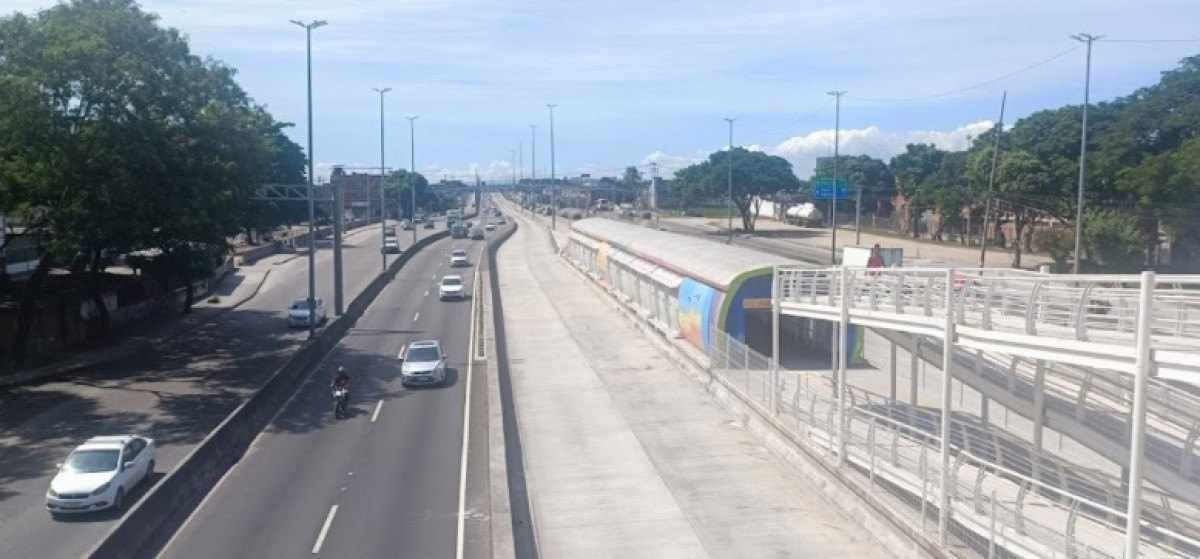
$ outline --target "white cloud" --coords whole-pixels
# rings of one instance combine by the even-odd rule
[[[886,131],[874,125],[859,129],[840,130],[839,153],[846,155],[866,155],[886,160],[904,151],[906,145],[912,143],[932,143],[943,149],[962,150],[968,146],[969,139],[990,130],[993,124],[989,119],[966,124],[949,131],[923,130],[900,132]],[[834,129],[823,129],[788,138],[766,152],[783,157],[791,162],[795,173],[803,179],[811,175],[818,157],[832,156],[835,133]]]
[[[904,151],[906,145],[912,143],[931,143],[948,150],[962,150],[968,147],[970,139],[990,130],[994,124],[989,119],[966,124],[951,130],[919,130],[903,132],[891,132],[874,125],[859,129],[844,129],[840,131],[840,154],[845,155],[867,155],[887,161],[892,157]],[[772,147],[755,144],[740,146],[752,151],[759,151],[785,158],[792,163],[795,174],[802,178],[808,178],[814,170],[817,158],[833,155],[835,133],[834,129],[823,129],[788,138]],[[677,170],[706,159],[708,151],[698,150],[692,155],[672,155],[657,150],[643,158],[643,163],[659,162],[661,175],[669,177]]]

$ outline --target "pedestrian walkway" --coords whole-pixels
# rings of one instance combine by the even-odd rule
[[[696,383],[673,366],[656,348],[554,253],[544,229],[513,209],[521,228],[500,250],[498,265],[516,412],[525,454],[527,482],[540,550],[544,557],[882,557],[888,555],[873,537],[821,495],[815,484],[768,451]]]
[[[861,240],[857,242],[854,230],[839,227],[837,245],[839,249],[848,246],[861,246],[870,247],[876,244],[888,248],[901,248],[904,252],[904,265],[909,266],[946,266],[979,267],[979,248],[965,246],[955,243],[945,243],[865,232],[861,232]],[[756,223],[754,240],[778,246],[781,250],[793,245],[828,251],[830,244],[830,229],[801,227],[761,217]],[[726,231],[724,221],[701,218],[664,218],[663,222],[674,223],[717,231]],[[987,267],[1008,267],[1012,265],[1012,252],[989,246],[987,257]],[[1026,269],[1052,261],[1047,255],[1024,253],[1020,264]]]

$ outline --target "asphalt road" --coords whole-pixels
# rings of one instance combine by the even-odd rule
[[[302,256],[274,267],[258,294],[236,310],[220,312],[215,309],[199,310],[186,320],[195,321],[197,328],[186,335],[164,341],[156,350],[122,358],[56,381],[0,391],[0,557],[35,558],[77,557],[91,547],[120,515],[106,512],[53,521],[44,508],[44,493],[59,463],[73,447],[92,435],[133,432],[151,436],[160,444],[155,482],[173,468],[182,457],[282,364],[306,336],[306,331],[286,329],[285,309],[292,300],[307,295],[307,258]],[[380,231],[377,225],[352,232],[342,241],[346,300],[347,304],[380,272]],[[327,240],[317,253],[317,293],[327,301],[330,317],[333,313],[332,246]],[[411,232],[402,231],[398,238],[405,248],[411,243]],[[435,231],[420,229],[422,237]]]
[[[464,466],[463,437],[466,384],[471,377],[471,427],[487,426],[484,368],[468,366],[472,300],[439,302],[437,282],[446,273],[459,273],[470,288],[485,242],[446,238],[417,253],[367,310],[355,326],[253,444],[241,461],[223,478],[159,555],[168,558],[250,557],[455,557],[460,514],[470,515],[487,488],[487,463],[486,429],[474,431],[467,462],[471,464],[466,503],[460,505],[460,482]],[[440,339],[448,356],[448,378],[444,386],[405,389],[401,384],[396,356],[405,342],[429,338]],[[338,365],[345,366],[353,376],[351,417],[334,419],[329,384]],[[487,556],[486,537],[466,534],[467,556]],[[447,262],[452,248],[467,249],[472,266],[452,270]]]

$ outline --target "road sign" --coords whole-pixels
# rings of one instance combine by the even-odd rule
[[[814,180],[813,197],[815,199],[826,200],[834,197],[834,180],[826,178],[822,178]],[[845,180],[839,179],[837,182],[837,199],[848,199],[848,188]]]

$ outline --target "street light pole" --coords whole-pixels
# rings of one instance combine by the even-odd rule
[[[556,231],[557,201],[558,192],[557,187],[557,178],[555,164],[555,147],[554,124],[554,108],[558,105],[554,104],[546,104],[549,111],[550,129],[551,173],[550,173],[552,193],[552,206],[551,210],[552,222],[552,229]]]
[[[843,90],[835,90],[827,93],[835,97],[835,138],[834,169],[831,202],[831,264],[837,264],[837,244],[836,240],[837,232],[837,218],[836,214],[837,208],[839,168],[840,126],[840,98],[847,92]]]
[[[390,88],[373,88],[373,90],[379,93],[380,103],[380,189],[381,249],[382,264],[381,273],[386,272],[387,266],[386,252],[385,248],[387,235],[386,214],[386,203],[385,188],[386,178],[385,155],[384,94],[392,90]]]
[[[406,117],[410,124],[410,166],[409,181],[411,198],[410,199],[411,204],[410,209],[411,213],[410,222],[412,226],[413,236],[413,244],[415,245],[417,241],[417,229],[415,220],[416,214],[416,186],[415,177],[416,173],[415,162],[415,120],[420,117],[414,115]]]
[[[536,124],[530,124],[529,126],[531,130],[531,162],[530,177],[532,181],[536,181]]]
[[[517,149],[510,149],[510,160],[512,163],[511,169],[512,175],[512,183],[515,188],[517,179],[517,167],[516,163],[517,157]]]
[[[733,124],[736,118],[731,117],[723,118],[728,124],[728,138],[727,173],[727,226],[728,232],[727,243],[731,245],[733,237],[733,228],[732,224],[733,216],[733,201],[732,178],[733,144]]]
[[[1000,146],[1000,142],[1003,130],[1003,125],[1007,93],[1006,89],[1002,95],[1002,101],[998,123],[994,130],[994,143],[993,154],[989,176],[987,197],[985,203],[983,226],[981,234],[980,268],[986,267],[986,253],[991,214],[992,199]]]
[[[309,266],[308,279],[308,306],[309,338],[314,337],[316,321],[315,312],[315,227],[314,176],[312,98],[311,31],[327,24],[325,20],[316,20],[306,24],[296,20],[290,20],[290,22],[306,30],[307,102],[307,141],[308,169],[307,178],[308,190],[309,239],[308,262]]]
[[[1086,44],[1085,95],[1082,111],[1082,117],[1078,185],[1077,210],[1073,258],[1073,274],[1079,274],[1080,270],[1082,231],[1084,209],[1084,196],[1086,181],[1086,167],[1088,120],[1088,109],[1090,93],[1090,75],[1092,46],[1094,41],[1103,38],[1100,36],[1081,33],[1070,37],[1075,40]]]

